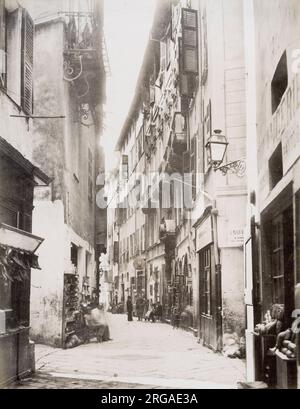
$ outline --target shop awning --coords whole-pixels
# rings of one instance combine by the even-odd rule
[[[35,253],[38,248],[42,243],[44,239],[34,235],[30,233],[2,223],[0,223],[0,244],[14,249],[21,250],[31,253]]]
[[[0,276],[6,281],[23,281],[29,278],[28,272],[30,268],[40,269],[38,262],[38,256],[34,254],[43,241],[44,239],[33,235],[29,233],[2,223],[0,226]]]
[[[3,138],[0,135],[0,154],[7,156],[11,160],[16,163],[20,167],[21,167],[25,174],[32,178],[37,185],[49,185],[53,179],[49,178],[41,169],[35,166],[27,159],[16,149]]]

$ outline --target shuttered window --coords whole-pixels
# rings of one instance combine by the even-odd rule
[[[129,175],[128,162],[128,155],[122,155],[122,176],[123,180],[128,180]]]
[[[185,73],[189,73],[198,74],[199,70],[198,68],[199,64],[198,59],[198,19],[196,10],[188,9],[182,9],[182,45],[183,65],[183,69]]]
[[[6,77],[6,43],[5,26],[6,22],[5,21],[5,13],[4,0],[0,0],[0,87],[5,87]]]
[[[0,0],[0,50],[5,50],[5,13],[4,0]]]
[[[207,106],[204,118],[203,128],[204,136],[204,147],[211,136],[212,130],[212,113],[211,102],[210,100]],[[205,172],[207,172],[210,167],[210,166],[207,159],[207,155],[205,153]]]
[[[118,263],[119,261],[119,242],[117,241],[114,242],[113,251],[113,261],[114,263]]]
[[[171,62],[171,47],[172,49],[171,40],[171,30],[169,26],[167,33],[167,36],[165,42],[166,40],[166,69],[168,70],[169,67]]]
[[[194,136],[191,141],[191,145],[190,164],[190,168],[192,183],[192,196],[195,201],[196,195],[196,165],[197,145],[197,138],[198,137]]]
[[[160,61],[161,71],[165,71],[166,67],[166,43],[164,42],[160,42]]]
[[[182,41],[183,40],[179,39],[179,64],[180,88],[180,92],[182,96],[186,96],[187,97],[192,98],[194,93],[194,79],[193,75],[187,74],[184,69],[183,66],[183,50]]]
[[[183,173],[189,173],[190,171],[190,153],[191,152],[187,151],[183,153]]]
[[[21,91],[21,105],[23,109],[26,114],[31,115],[33,111],[33,61],[34,39],[34,24],[32,19],[27,11],[23,8],[22,17],[22,52]]]
[[[201,62],[202,60],[201,69],[201,82],[203,86],[206,83],[208,74],[208,53],[207,32],[207,21],[206,10],[204,10],[202,18],[201,31]]]

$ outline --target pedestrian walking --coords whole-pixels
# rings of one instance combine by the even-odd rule
[[[127,303],[127,313],[128,321],[133,321],[133,306],[131,296],[128,296]]]
[[[144,313],[144,299],[142,297],[138,297],[138,298],[136,302],[136,311],[138,319],[138,321],[142,321],[142,320]]]
[[[163,314],[162,306],[160,302],[157,302],[155,308],[155,317],[156,317],[158,321],[162,321],[162,312]]]
[[[180,318],[180,313],[177,307],[175,307],[173,308],[172,319],[173,325],[173,329],[175,328],[179,328]]]

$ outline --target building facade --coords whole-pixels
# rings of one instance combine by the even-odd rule
[[[264,380],[269,384],[280,388],[297,387],[297,365],[296,356],[298,356],[298,389],[299,387],[299,340],[295,326],[299,312],[299,238],[299,158],[300,150],[299,127],[299,21],[300,11],[298,1],[274,2],[271,14],[268,1],[254,1],[245,6],[248,15],[245,30],[250,46],[247,59],[247,69],[249,73],[247,88],[248,112],[248,148],[249,162],[256,158],[257,163],[256,172],[249,177],[251,188],[249,192],[248,239],[246,247],[246,274],[247,346],[248,356],[247,367],[249,380]],[[274,347],[277,334],[292,327],[294,329],[286,339],[297,344],[297,351],[291,351],[288,359],[281,347],[270,357],[270,347]],[[269,313],[272,321],[277,320],[280,324],[278,330],[262,330],[268,321]],[[275,313],[276,308],[280,310],[280,315]]]
[[[43,239],[32,234],[32,222],[34,189],[39,185],[49,185],[50,181],[49,177],[38,168],[33,158],[33,122],[31,118],[33,102],[33,79],[31,73],[33,66],[32,50],[34,41],[33,34],[33,21],[28,11],[17,2],[1,0],[0,5],[0,385],[2,386],[20,377],[27,375],[32,369],[34,362],[33,347],[29,340],[30,320],[30,292],[32,283],[31,274],[31,268],[39,269],[38,258],[35,253],[36,249],[42,244]]]
[[[220,171],[215,172],[208,155],[208,143],[214,134],[214,130],[220,130],[226,135],[228,146],[224,162],[234,162],[246,156],[245,66],[243,48],[243,3],[233,0],[224,2],[220,1],[163,1],[159,2],[146,52],[137,85],[135,97],[116,148],[120,153],[120,169],[119,176],[135,200],[135,206],[128,205],[129,199],[121,197],[117,214],[121,216],[119,231],[120,264],[118,293],[125,301],[124,291],[137,290],[138,271],[143,277],[143,292],[150,303],[162,302],[165,319],[172,320],[175,307],[181,317],[181,325],[194,331],[204,344],[215,350],[223,350],[223,335],[228,334],[235,337],[237,344],[244,335],[244,304],[243,231],[246,224],[247,181],[242,168],[238,172],[224,176]]]
[[[69,3],[68,8],[64,8],[64,2],[53,2],[49,13],[48,2],[40,2],[39,7],[32,6],[35,16],[34,78],[35,90],[34,114],[38,117],[34,122],[33,136],[34,142],[33,157],[43,170],[49,174],[53,180],[51,187],[41,187],[35,191],[34,203],[33,228],[35,233],[45,238],[45,246],[39,252],[41,266],[44,272],[43,278],[33,271],[31,297],[31,335],[33,340],[64,348],[77,327],[76,315],[80,308],[80,303],[99,296],[99,256],[105,251],[106,241],[106,210],[98,208],[96,204],[96,194],[103,184],[104,158],[100,144],[103,122],[103,105],[105,101],[105,70],[103,54],[103,1],[81,2],[80,9]]]

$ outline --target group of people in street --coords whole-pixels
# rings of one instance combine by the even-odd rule
[[[157,320],[161,321],[163,313],[162,306],[160,302],[154,303],[150,300],[146,300],[143,296],[139,296],[136,300],[135,307],[136,314],[138,321],[142,321],[142,320],[155,322]],[[126,302],[127,310],[127,317],[128,321],[133,321],[133,316],[134,308],[131,296],[128,296],[127,303]]]

